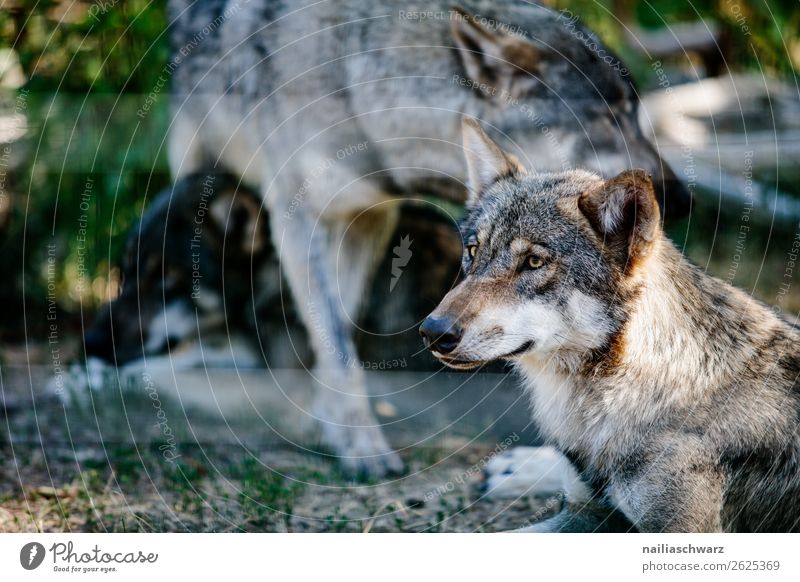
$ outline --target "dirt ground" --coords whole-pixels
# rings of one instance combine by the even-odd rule
[[[545,499],[489,501],[478,493],[478,478],[462,481],[466,470],[482,456],[480,451],[470,451],[440,460],[410,459],[408,475],[387,483],[357,484],[340,479],[330,462],[291,451],[272,451],[260,454],[226,448],[183,451],[180,461],[169,467],[157,461],[158,452],[130,447],[97,448],[87,447],[44,452],[41,446],[4,444],[0,450],[3,461],[0,470],[0,532],[196,532],[219,531],[276,532],[470,532],[510,530],[529,521],[532,515],[543,517],[557,508]]]
[[[409,448],[401,452],[408,469],[405,475],[383,482],[357,483],[344,479],[331,457],[305,452],[296,447],[224,442],[192,443],[186,438],[165,456],[163,443],[96,439],[97,432],[107,431],[99,413],[76,416],[60,399],[41,394],[29,402],[31,387],[41,386],[48,378],[21,366],[6,366],[1,370],[3,407],[0,411],[0,532],[200,532],[215,531],[282,532],[464,532],[509,530],[548,515],[560,507],[556,499],[488,500],[481,492],[483,465],[498,451],[490,445],[454,440],[451,445]],[[99,410],[103,403],[94,399],[92,406]],[[135,411],[125,410],[126,416],[135,416]]]

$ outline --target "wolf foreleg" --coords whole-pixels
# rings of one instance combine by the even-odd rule
[[[364,379],[352,338],[352,327],[348,322],[347,308],[358,304],[367,275],[348,278],[349,284],[340,292],[347,297],[342,299],[337,291],[336,264],[342,273],[367,272],[359,253],[342,253],[337,261],[334,253],[339,245],[331,244],[332,233],[325,223],[316,220],[301,207],[290,218],[279,212],[271,212],[272,232],[276,248],[298,312],[307,329],[315,358],[314,380],[316,393],[311,413],[321,425],[321,441],[338,455],[344,469],[350,474],[378,477],[402,470],[402,463],[399,457],[389,446],[371,411]]]

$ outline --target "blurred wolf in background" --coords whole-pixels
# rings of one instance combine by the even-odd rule
[[[491,0],[452,10],[450,3],[343,0],[319,3],[258,0],[174,1],[169,9],[173,58],[167,66],[172,77],[173,113],[169,141],[170,164],[176,178],[209,167],[225,168],[259,191],[269,215],[271,234],[282,270],[314,353],[317,393],[313,412],[322,425],[322,441],[340,455],[345,470],[377,477],[403,469],[399,457],[390,449],[368,405],[361,369],[348,364],[359,360],[352,334],[363,292],[378,260],[383,257],[397,218],[396,196],[423,193],[464,201],[466,171],[460,144],[460,115],[476,116],[506,141],[521,161],[539,170],[586,167],[611,176],[629,166],[646,167],[654,174],[667,214],[685,210],[689,197],[638,128],[638,98],[631,80],[593,49],[605,47],[590,33],[556,12],[529,3]]]
[[[252,280],[245,275],[253,270],[262,272],[269,267],[270,245],[259,201],[246,188],[238,189],[238,180],[225,174],[198,173],[188,175],[156,195],[139,222],[128,235],[121,266],[122,283],[118,299],[102,308],[83,337],[87,354],[120,366],[169,352],[173,357],[194,357],[180,352],[190,338],[209,338],[213,332],[243,331],[248,311],[246,305],[252,305]],[[268,286],[260,286],[259,293],[271,299],[279,298],[279,272],[276,267],[272,277],[264,276]],[[213,346],[206,345],[204,361],[208,362]],[[232,359],[245,358],[246,354],[230,353]],[[226,276],[226,271],[238,276]]]
[[[83,337],[87,355],[120,366],[157,366],[161,361],[173,368],[184,369],[199,366],[269,367],[274,368],[307,367],[313,364],[307,336],[285,287],[259,196],[231,175],[201,172],[184,176],[157,194],[128,236],[120,268],[122,283],[118,297],[101,309]],[[428,204],[404,203],[392,240],[399,243],[378,268],[356,338],[361,361],[351,363],[366,368],[439,369],[439,365],[420,349],[416,327],[458,279],[462,243],[454,221]]]
[[[584,170],[554,173],[526,173],[470,119],[464,125],[464,144],[469,167],[471,197],[463,226],[465,279],[446,296],[420,329],[428,346],[440,361],[460,369],[472,369],[494,360],[510,361],[522,373],[538,426],[547,439],[571,461],[582,479],[569,478],[566,507],[556,516],[532,526],[529,531],[644,531],[648,532],[753,531],[800,531],[800,332],[765,305],[690,264],[664,235],[652,182],[644,170],[629,170],[607,180]],[[504,472],[537,465],[542,451],[521,448],[511,453],[517,462],[505,462]],[[573,471],[545,450],[553,469],[567,476]],[[549,476],[543,470],[529,485]]]

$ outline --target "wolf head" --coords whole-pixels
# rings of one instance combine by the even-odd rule
[[[481,99],[481,107],[474,112],[492,132],[503,139],[526,165],[540,171],[567,170],[577,167],[589,169],[609,178],[627,168],[644,168],[652,175],[657,197],[667,219],[677,218],[687,214],[691,201],[689,192],[645,137],[639,125],[639,95],[630,73],[618,57],[568,11],[558,12],[539,6],[522,3],[517,6],[504,6],[505,13],[497,18],[510,23],[504,25],[454,7],[451,22],[451,34],[466,77]]]
[[[491,141],[474,119],[463,121],[464,143],[469,172],[468,214],[462,225],[464,280],[449,293],[419,329],[426,344],[436,357],[453,368],[472,368],[497,359],[516,360],[524,357],[553,358],[565,364],[585,360],[586,355],[614,352],[614,339],[625,321],[626,305],[637,292],[646,263],[661,239],[660,212],[650,177],[642,170],[626,171],[607,181],[587,171],[541,174],[528,174],[521,164]]]
[[[85,335],[86,356],[95,356],[120,365],[147,355],[163,353],[215,326],[224,326],[228,314],[237,314],[244,310],[227,311],[224,306],[246,302],[251,293],[250,278],[241,276],[242,271],[249,274],[252,260],[257,262],[268,235],[263,232],[259,200],[250,192],[237,188],[237,180],[222,174],[193,174],[180,179],[175,185],[159,193],[127,240],[122,266],[122,286],[118,298],[102,308]],[[225,277],[225,272],[237,272],[236,277]]]

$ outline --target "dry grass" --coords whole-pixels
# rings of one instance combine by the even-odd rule
[[[295,448],[276,445],[255,446],[230,443],[198,444],[184,438],[178,448],[179,458],[166,461],[156,441],[135,442],[118,440],[110,429],[122,422],[108,412],[118,409],[111,393],[107,401],[95,395],[93,405],[96,415],[68,413],[60,400],[37,394],[34,407],[29,405],[31,379],[35,387],[43,385],[45,377],[28,378],[28,368],[2,368],[3,394],[9,406],[7,418],[0,411],[0,532],[202,532],[209,531],[286,532],[451,532],[508,530],[521,525],[535,515],[544,516],[548,508],[544,500],[490,501],[480,495],[481,467],[492,446],[453,441],[451,445],[406,450],[402,453],[409,471],[401,477],[381,483],[356,483],[345,480],[330,457],[307,453]],[[127,402],[126,423],[137,415]],[[210,425],[206,434],[215,434]]]
[[[545,500],[490,501],[479,496],[479,477],[465,478],[467,468],[487,452],[475,449],[446,457],[443,451],[428,451],[408,460],[409,474],[386,483],[359,484],[343,480],[330,460],[292,451],[270,451],[257,455],[229,447],[183,450],[181,458],[172,463],[163,462],[157,450],[142,450],[129,446],[101,450],[77,449],[70,456],[43,455],[39,447],[4,445],[0,451],[3,460],[0,502],[0,532],[265,531],[403,532],[492,531],[512,529],[542,510]]]

